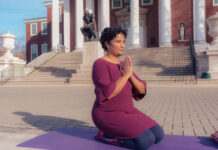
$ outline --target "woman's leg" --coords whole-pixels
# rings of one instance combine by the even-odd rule
[[[157,125],[155,126],[151,128],[150,127],[150,131],[154,134],[155,138],[155,144],[160,142],[163,138],[164,136],[164,132],[162,128],[161,129],[160,125]]]
[[[120,144],[120,146],[131,149],[142,150],[147,150],[151,145],[155,143],[155,137],[154,135],[150,130],[149,128],[148,130],[144,131],[140,136],[134,139],[130,140],[118,140],[118,141]]]

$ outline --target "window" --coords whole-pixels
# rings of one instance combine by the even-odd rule
[[[213,4],[214,6],[218,6],[218,0],[213,0]]]
[[[47,22],[42,22],[41,26],[42,30],[41,29],[42,33],[43,34],[47,34],[48,33],[47,30]]]
[[[37,24],[36,23],[32,23],[31,26],[31,35],[36,35],[37,33]]]
[[[59,34],[59,44],[62,45],[63,45],[62,38],[62,34]]]
[[[44,53],[48,52],[48,44],[42,44],[41,47],[41,54]]]
[[[121,23],[121,27],[124,28],[128,29],[129,25],[128,21],[126,20],[122,20]]]
[[[62,7],[60,5],[59,10],[59,22],[62,22]]]
[[[37,44],[33,44],[32,46],[31,44],[31,61],[35,59],[38,55],[38,45]]]
[[[120,0],[112,0],[112,7],[113,9],[122,8],[122,1]]]
[[[144,6],[148,5],[152,5],[153,4],[153,0],[142,0],[142,5]]]

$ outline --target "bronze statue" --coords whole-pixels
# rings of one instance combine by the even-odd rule
[[[87,41],[91,41],[96,39],[95,26],[94,16],[91,10],[87,9],[85,11],[85,16],[83,18],[84,23],[85,21],[85,26],[80,28],[81,31],[84,36],[85,36],[86,40]]]

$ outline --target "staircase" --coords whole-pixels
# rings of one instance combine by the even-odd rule
[[[123,61],[125,58],[125,56],[130,56],[132,60],[133,64],[133,70],[141,79],[146,80],[148,84],[158,85],[171,84],[195,84],[195,79],[193,73],[192,62],[190,54],[188,47],[175,47],[171,48],[148,48],[142,49],[126,50],[124,55],[119,59]],[[80,64],[82,64],[82,52],[73,52],[71,53],[64,53],[58,54],[53,58],[39,67],[33,72],[24,79],[13,79],[6,83],[8,85],[12,84],[31,85],[36,85],[59,84],[92,84],[91,75],[91,68],[80,68]]]
[[[7,82],[6,85],[41,85],[60,84],[64,84],[69,83],[70,78],[73,73],[76,73],[76,70],[79,69],[80,65],[82,62],[82,52],[74,52],[72,53],[60,53],[45,63],[41,65],[42,66],[36,68],[36,70],[31,73],[26,77],[22,79],[12,79]]]
[[[192,61],[189,49],[189,47],[175,47],[171,48],[152,48],[133,50],[126,50],[125,55],[121,56],[121,60],[124,60],[125,56],[130,56],[132,60],[133,64],[133,71],[142,79],[147,81],[148,83],[153,84],[178,84],[195,84],[195,79],[193,69]]]

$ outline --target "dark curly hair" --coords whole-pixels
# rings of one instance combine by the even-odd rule
[[[115,26],[117,27],[110,27],[104,28],[103,32],[101,33],[100,42],[102,46],[102,48],[106,51],[108,51],[106,46],[105,43],[106,42],[110,43],[110,41],[114,39],[118,33],[119,34],[122,33],[125,37],[126,39],[127,35],[127,30],[119,26]]]

